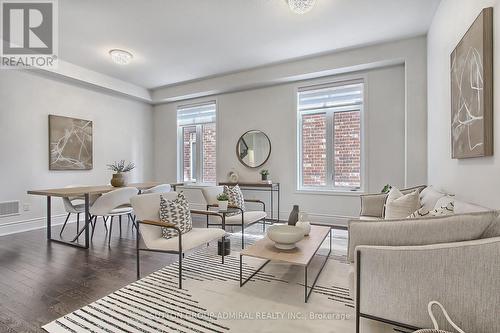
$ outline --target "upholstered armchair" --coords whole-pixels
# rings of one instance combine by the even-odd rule
[[[137,279],[140,279],[140,251],[146,251],[167,253],[178,254],[179,278],[179,288],[182,288],[182,257],[185,252],[193,249],[225,236],[225,231],[220,229],[212,228],[194,228],[186,233],[182,234],[179,228],[174,224],[160,221],[159,215],[160,205],[160,196],[167,200],[173,200],[177,198],[177,192],[162,193],[146,194],[136,196],[131,199],[131,203],[137,218],[136,256],[137,254]],[[162,237],[162,228],[166,228],[175,230],[179,236],[167,239]],[[213,217],[220,217],[217,213],[203,212]],[[198,211],[192,211],[193,214]]]
[[[263,223],[263,228],[265,231],[265,225],[267,214],[265,210],[265,204],[262,200],[245,199],[245,203],[258,203],[262,205],[262,211],[259,210],[255,211],[244,211],[240,209],[240,213],[238,214],[226,217],[225,222],[225,226],[240,226],[242,231],[242,250],[244,247],[245,242],[244,233],[244,228],[259,222]],[[209,187],[204,187],[202,190],[203,195],[207,204],[207,211],[212,207],[218,207],[217,196],[223,192],[223,186],[211,186]],[[207,228],[214,225],[218,226],[222,226],[221,220],[215,217],[207,216]],[[235,209],[239,207],[231,207]]]
[[[484,333],[500,332],[500,318],[497,313],[500,308],[500,212],[490,211],[428,218],[370,221],[353,220],[349,222],[349,236],[348,259],[351,264],[350,279],[351,296],[356,300],[356,312],[357,332],[360,332],[360,318],[375,320],[410,329],[415,329],[433,326],[426,311],[429,301],[437,301],[444,305],[450,315],[465,332]],[[444,329],[453,330],[443,322]]]

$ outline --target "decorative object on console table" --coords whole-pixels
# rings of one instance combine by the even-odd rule
[[[131,162],[126,165],[125,164],[125,160],[122,160],[118,162],[115,161],[113,164],[108,164],[108,170],[111,170],[115,172],[112,177],[111,181],[111,185],[114,187],[123,187],[125,186],[127,182],[126,181],[125,174],[129,172],[135,168],[135,164]]]
[[[292,210],[289,216],[288,221],[288,225],[295,226],[298,220],[299,211],[299,207],[298,205],[294,205]]]
[[[451,133],[452,159],[458,159],[488,156],[493,155],[493,8],[485,8],[477,18],[454,50],[451,55]]]
[[[311,225],[309,221],[309,215],[305,212],[300,212],[299,215],[299,219],[297,223],[296,224],[297,227],[301,228],[304,232],[304,236],[308,236],[310,232],[311,228]]]
[[[93,167],[93,125],[92,121],[67,117],[53,115],[49,115],[49,170],[91,170]]]
[[[270,174],[268,170],[267,169],[263,169],[259,172],[261,176],[261,180],[264,181],[268,181],[268,177]]]
[[[228,181],[232,183],[238,183],[239,177],[238,173],[236,171],[232,170],[228,173]]]
[[[226,193],[222,193],[217,196],[218,206],[221,211],[226,211],[228,208],[229,197]]]

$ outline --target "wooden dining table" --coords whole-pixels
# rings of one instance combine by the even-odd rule
[[[45,196],[47,200],[47,240],[50,242],[54,242],[78,248],[89,249],[89,235],[90,215],[89,211],[90,207],[90,203],[89,199],[91,195],[97,195],[107,193],[117,189],[117,188],[110,185],[99,185],[97,186],[90,186],[72,187],[37,190],[31,190],[27,191],[28,194],[33,195]],[[83,197],[85,204],[85,224],[81,231],[84,231],[85,239],[84,244],[78,244],[77,240],[71,241],[66,241],[62,239],[56,239],[52,238],[51,225],[52,220],[51,211],[51,207],[52,197],[58,197],[62,198],[67,197]],[[144,190],[146,190],[161,184],[158,182],[145,182],[143,183],[137,183],[127,184],[127,187],[133,187],[138,189],[139,193]],[[184,185],[181,183],[175,183],[171,185],[175,192],[177,186]]]

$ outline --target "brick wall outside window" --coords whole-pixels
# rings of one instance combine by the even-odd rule
[[[326,113],[317,114],[302,115],[302,180],[303,186],[326,186],[326,173],[327,169],[326,160]]]
[[[334,170],[335,186],[340,187],[360,187],[361,182],[360,175],[361,164],[360,117],[360,111],[348,111],[344,112],[334,112]]]
[[[196,126],[190,126],[186,127],[183,127],[183,173],[184,181],[194,181],[196,177],[191,177],[191,158],[195,158],[196,151],[192,151],[192,143],[196,141]]]
[[[208,183],[216,183],[216,123],[211,124],[204,124],[202,132],[203,132],[203,182]]]

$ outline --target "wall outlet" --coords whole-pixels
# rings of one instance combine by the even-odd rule
[[[30,211],[30,204],[26,203],[24,203],[23,206],[23,211]]]

